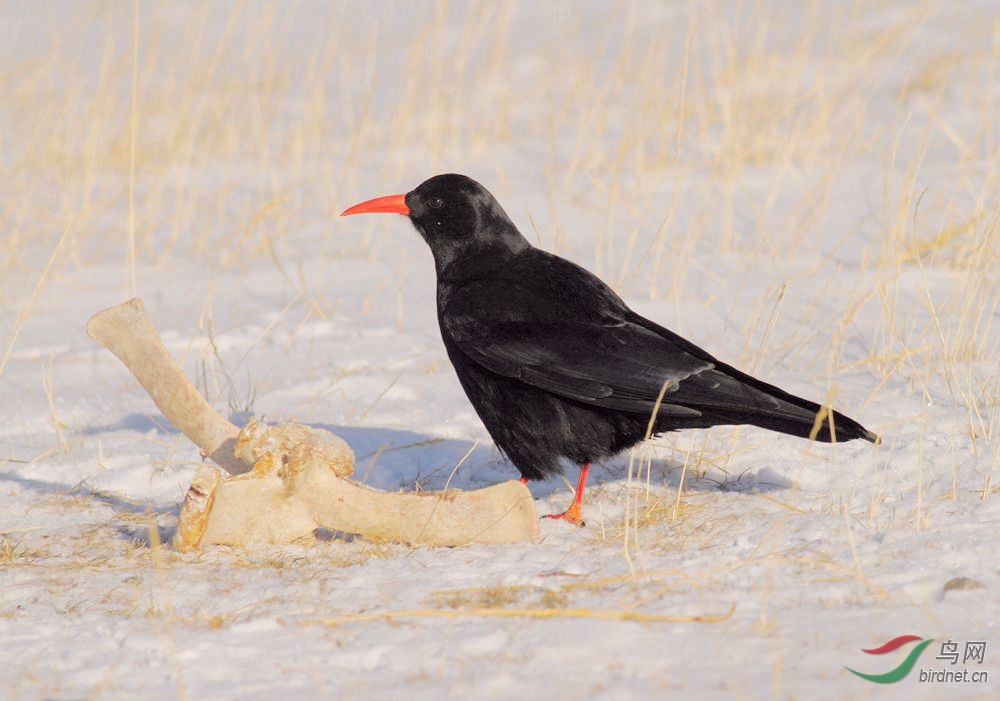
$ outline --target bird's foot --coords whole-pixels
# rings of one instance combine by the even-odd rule
[[[574,494],[574,498],[569,508],[564,512],[560,514],[549,514],[544,516],[544,518],[558,519],[566,521],[576,526],[581,527],[586,525],[581,516],[581,508],[583,495],[590,466],[588,462],[581,465],[577,487]]]
[[[585,522],[581,519],[581,510],[580,503],[575,502],[564,512],[544,515],[543,518],[564,520],[576,526],[581,527],[585,526]]]

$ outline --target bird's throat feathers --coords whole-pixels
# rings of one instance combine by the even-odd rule
[[[450,229],[444,236],[440,228],[425,229],[419,222],[414,221],[417,230],[428,244],[434,257],[438,280],[458,281],[478,277],[484,273],[510,263],[511,259],[532,246],[501,210],[502,217],[491,216],[485,221],[480,220],[474,226]]]

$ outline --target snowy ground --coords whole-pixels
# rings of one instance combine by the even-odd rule
[[[1000,10],[990,1],[957,3],[444,3],[140,3],[136,28],[130,2],[0,4],[0,485],[0,696],[4,699],[537,698],[561,695],[601,699],[673,697],[771,699],[995,698],[1000,688],[1000,566],[995,555],[1000,496]],[[331,427],[352,445],[365,481],[384,489],[440,488],[471,447],[452,484],[471,489],[517,476],[494,449],[453,375],[436,330],[430,253],[399,217],[336,218],[343,207],[369,197],[407,191],[431,174],[464,171],[490,188],[528,237],[598,272],[637,309],[736,365],[805,397],[827,399],[884,437],[883,445],[820,445],[755,429],[719,429],[664,436],[630,455],[598,467],[585,506],[587,529],[545,520],[540,544],[433,550],[363,542],[182,555],[152,544],[169,536],[199,453],[164,420],[121,364],[82,333],[88,315],[138,292],[176,357],[220,411]],[[863,681],[843,667],[880,674],[897,665],[910,647],[878,658],[861,652],[902,634],[988,643],[983,662],[954,665],[990,672],[987,683],[919,683],[918,669],[952,669],[935,641],[908,677],[890,687]],[[693,616],[732,612],[720,622],[635,622],[587,617],[621,612]],[[569,483],[555,480],[531,486],[542,513],[567,505]],[[477,616],[480,609],[553,611],[555,618]],[[412,610],[424,615],[335,623],[338,616]]]

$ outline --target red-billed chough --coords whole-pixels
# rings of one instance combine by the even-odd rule
[[[589,464],[631,447],[649,435],[680,429],[744,423],[828,443],[862,438],[877,443],[878,437],[850,418],[814,403],[744,374],[663,327],[636,314],[600,279],[573,263],[531,246],[487,189],[464,175],[448,174],[432,177],[409,193],[372,199],[347,209],[342,215],[379,212],[406,214],[432,250],[437,274],[437,312],[444,345],[466,394],[495,442],[527,481],[562,472],[561,459],[566,458],[582,466],[574,501],[565,513],[552,516],[577,523]]]

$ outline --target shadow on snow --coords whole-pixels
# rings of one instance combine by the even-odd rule
[[[439,490],[447,486],[467,490],[480,488],[519,477],[516,468],[506,460],[492,444],[477,444],[466,439],[443,438],[406,430],[311,423],[310,427],[325,429],[343,438],[355,453],[355,479],[376,488],[388,491]],[[737,475],[728,475],[714,469],[700,476],[687,472],[685,489],[701,492],[707,491],[766,492],[787,489],[791,481],[770,467],[747,471]],[[160,415],[132,413],[111,425],[90,427],[83,430],[83,435],[100,435],[120,431],[176,435],[180,432]],[[682,462],[655,456],[650,467],[649,486],[653,489],[677,489],[683,470]],[[589,484],[628,481],[628,452],[593,466]],[[576,480],[576,466],[567,463],[565,478],[554,477],[542,482],[531,482],[528,486],[535,498],[545,498],[558,491],[572,488]],[[646,484],[646,462],[637,458],[634,464],[633,479]],[[252,417],[248,413],[238,413],[229,418],[235,425],[242,426]]]

